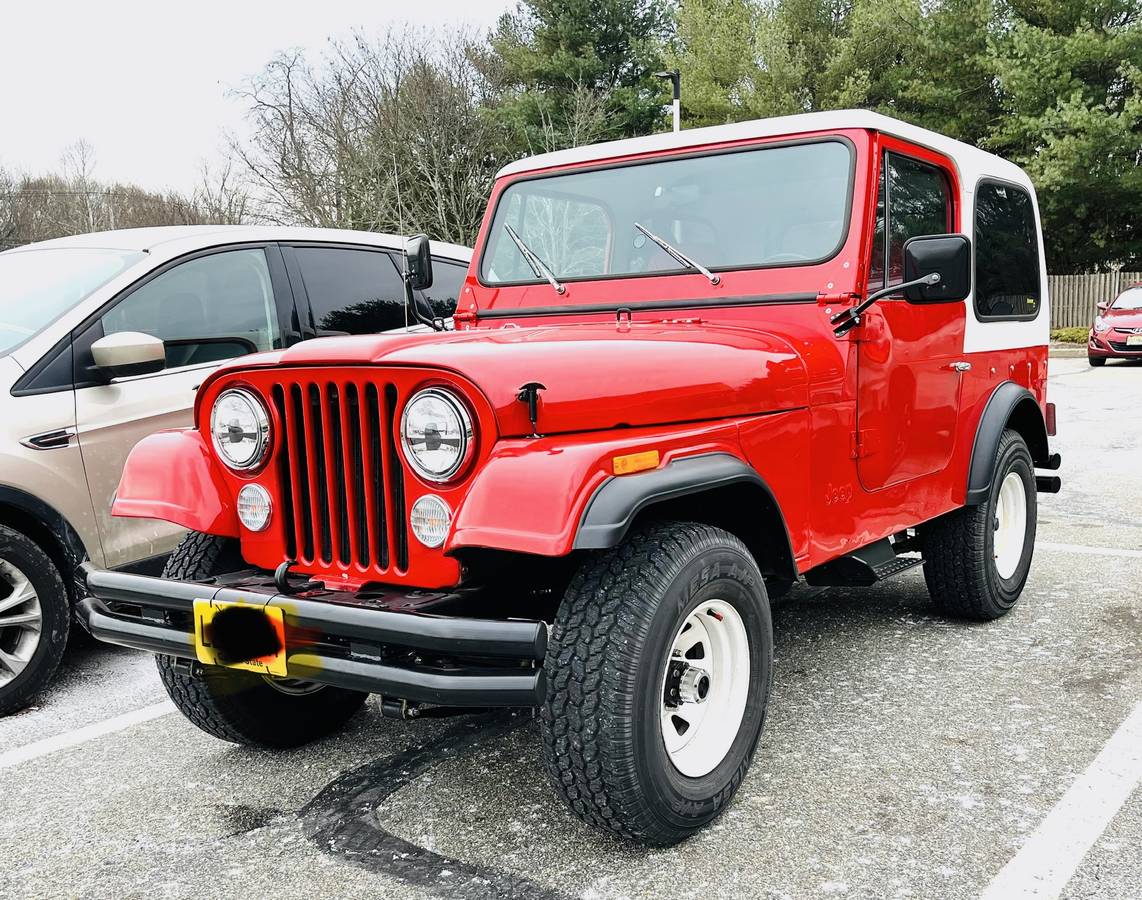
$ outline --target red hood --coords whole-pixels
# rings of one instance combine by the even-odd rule
[[[1120,309],[1111,308],[1101,315],[1111,327],[1118,328],[1142,328],[1142,310]]]
[[[787,342],[774,335],[730,327],[666,323],[625,325],[597,324],[520,328],[483,328],[444,334],[403,334],[329,338],[307,341],[289,349],[242,358],[221,369],[219,374],[256,366],[367,365],[436,368],[459,374],[480,388],[494,407],[501,436],[516,436],[531,433],[526,406],[516,398],[521,386],[533,381],[543,384],[537,430],[546,434],[713,419],[784,410],[807,406],[807,376],[802,360]]]

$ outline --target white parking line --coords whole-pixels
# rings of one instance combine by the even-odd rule
[[[1135,550],[1123,548],[1096,547],[1066,543],[1061,543],[1037,541],[1035,548],[1061,552],[1135,559],[1142,558],[1142,550]]]
[[[1140,702],[1103,747],[1092,763],[1072,785],[1031,835],[1014,858],[1009,861],[981,895],[981,900],[1019,900],[1024,897],[1039,900],[1058,897],[1092,846],[1142,780],[1142,702]]]
[[[23,762],[76,746],[95,739],[174,712],[175,708],[169,700],[158,703],[57,735],[39,740],[0,754],[0,770],[14,766]]]

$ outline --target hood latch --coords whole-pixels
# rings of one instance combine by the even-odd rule
[[[546,386],[538,382],[529,382],[521,387],[517,395],[517,400],[527,405],[529,418],[531,425],[533,437],[538,437],[537,424],[539,397],[539,391],[546,390]]]

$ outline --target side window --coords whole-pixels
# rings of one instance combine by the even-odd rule
[[[948,181],[939,168],[895,153],[887,153],[881,173],[878,194],[876,230],[874,237],[869,284],[872,289],[903,282],[903,246],[907,239],[921,235],[946,233],[951,229],[952,206]],[[884,276],[887,270],[888,279],[885,286]],[[887,207],[887,222],[884,214]]]
[[[368,334],[405,327],[404,285],[393,260],[386,251],[327,247],[295,247],[295,253],[308,297],[314,326],[319,333]]]
[[[276,308],[265,253],[261,248],[221,252],[194,259],[170,269],[133,291],[101,317],[104,334],[128,331],[143,332],[162,339],[166,345],[168,368],[208,363],[282,346]]]
[[[1033,318],[1038,312],[1041,296],[1037,232],[1032,201],[1026,191],[1012,185],[984,182],[977,188],[974,231],[975,259],[975,308],[979,318]]]
[[[431,287],[422,292],[432,307],[435,314],[445,318],[454,315],[467,273],[467,267],[459,264],[437,258],[433,259],[433,283]]]

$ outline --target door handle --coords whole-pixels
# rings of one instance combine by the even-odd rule
[[[972,363],[965,361],[959,361],[949,364],[948,368],[957,372],[962,373],[970,371],[972,368]]]

